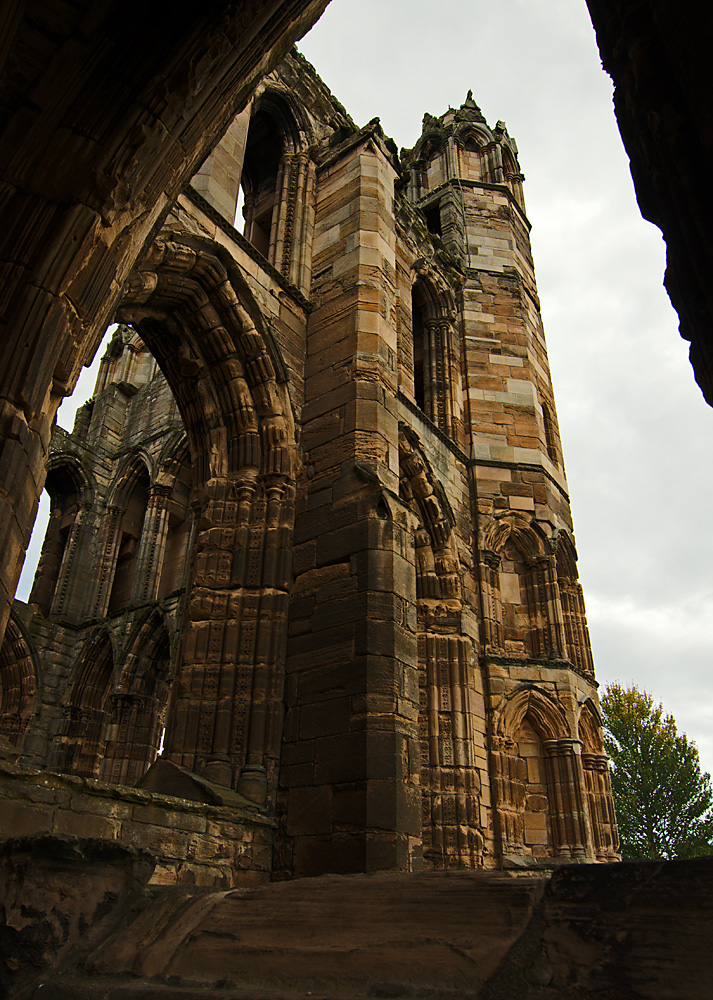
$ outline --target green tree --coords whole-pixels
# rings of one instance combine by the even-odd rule
[[[612,761],[612,786],[621,842],[621,852],[624,859],[666,859],[713,854],[713,790],[709,773],[701,773],[698,748],[683,734],[679,735],[673,716],[664,715],[661,704],[655,705],[652,696],[633,685],[626,688],[616,683],[606,686],[601,702],[602,706],[605,748]]]

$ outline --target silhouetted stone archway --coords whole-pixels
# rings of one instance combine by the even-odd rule
[[[82,365],[91,360],[123,284],[143,246],[175,198],[251,94],[258,80],[315,21],[328,0],[269,0],[259,5],[242,0],[212,4],[108,2],[97,5],[85,0],[64,8],[60,18],[52,0],[29,5],[9,3],[0,12],[0,257],[4,267],[0,339],[0,468],[14,469],[13,482],[0,499],[0,639],[4,630],[42,486],[51,423],[61,398],[71,392]]]

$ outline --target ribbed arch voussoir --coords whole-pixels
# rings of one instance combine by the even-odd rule
[[[142,332],[172,386],[184,419],[196,466],[202,467],[203,481],[216,473],[234,475],[247,465],[267,475],[293,476],[294,427],[287,391],[279,391],[273,354],[277,348],[256,321],[259,311],[249,296],[240,278],[220,259],[218,247],[175,239],[155,242],[142,264],[142,272],[128,281],[118,315],[124,322],[131,322]]]

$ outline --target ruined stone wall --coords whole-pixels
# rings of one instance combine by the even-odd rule
[[[228,888],[240,885],[252,885],[269,879],[275,825],[248,804],[226,806],[212,805],[94,780],[19,768],[7,760],[0,763],[0,839],[37,838],[47,835],[59,838],[105,841],[144,851],[156,862],[150,883],[158,885],[188,885]]]
[[[117,316],[126,325],[102,364],[95,401],[80,412],[73,436],[58,434],[51,466],[57,502],[34,606],[16,616],[29,650],[53,676],[24,735],[25,757],[60,771],[171,793],[178,772],[184,793],[211,802],[209,787],[246,797],[278,831],[270,867],[274,877],[366,870],[541,865],[616,857],[616,833],[561,449],[515,146],[502,123],[490,129],[472,97],[437,119],[427,115],[419,142],[402,159],[375,119],[359,130],[303,58],[293,53],[262,85],[219,147],[179,198],[124,289]],[[233,226],[239,187],[243,187],[245,233]],[[4,670],[20,676],[18,649]],[[166,575],[182,582],[172,593]]]

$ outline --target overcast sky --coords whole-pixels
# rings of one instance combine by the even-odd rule
[[[641,219],[612,109],[612,85],[603,72],[584,0],[442,0],[435,6],[431,0],[333,0],[320,21],[298,46],[360,126],[376,115],[399,146],[412,147],[420,134],[424,111],[436,115],[462,103],[469,88],[491,126],[502,118],[519,147],[533,247],[574,517],[580,567],[599,681],[633,682],[648,689],[698,745],[705,769],[713,772],[713,576],[713,523],[707,511],[713,487],[710,451],[713,440],[713,415],[695,385],[675,314],[662,287],[666,251],[659,230]]]

